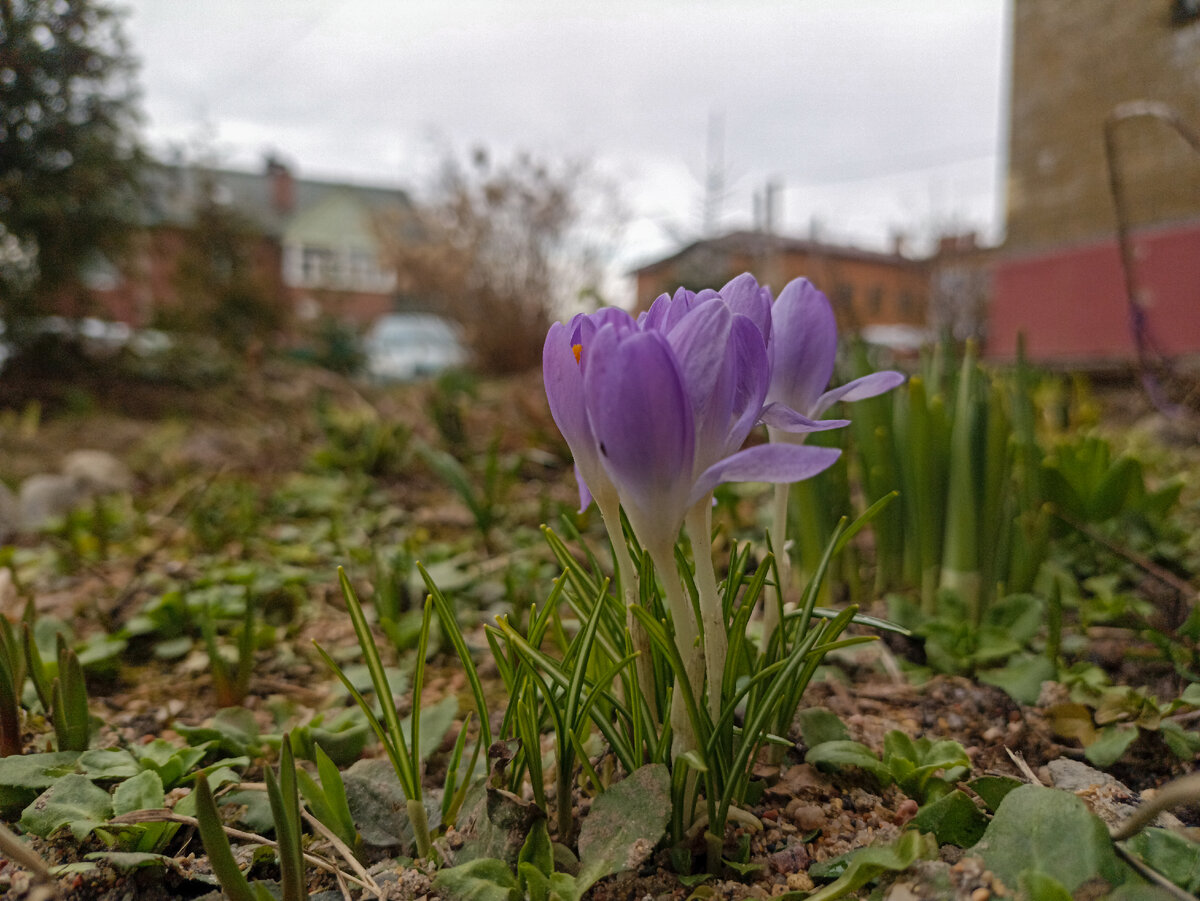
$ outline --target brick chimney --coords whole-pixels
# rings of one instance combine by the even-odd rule
[[[971,231],[961,233],[944,235],[939,238],[937,255],[942,256],[969,253],[978,249],[978,241],[976,232]]]
[[[290,214],[295,206],[295,184],[293,176],[288,166],[273,154],[266,157],[266,174],[270,181],[270,196],[272,208],[279,214],[284,215]]]

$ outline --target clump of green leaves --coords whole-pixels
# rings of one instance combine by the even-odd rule
[[[25,647],[26,636],[32,636],[32,624],[35,613],[34,603],[28,602],[25,608],[20,629],[15,629],[6,617],[0,616],[0,757],[21,753],[21,697],[26,681],[28,654]]]
[[[577,857],[561,844],[552,843],[545,817],[534,814],[523,843],[514,845],[515,859],[484,855],[497,846],[479,842],[461,851],[459,857],[479,856],[440,871],[435,879],[435,887],[453,897],[500,901],[519,896],[538,901],[577,901],[601,878],[636,867],[646,860],[665,832],[669,815],[669,774],[663,764],[649,764],[638,769],[596,799],[580,830]],[[488,820],[483,832],[496,829],[497,821],[503,821],[500,806],[520,804],[515,798],[484,800],[479,814]]]
[[[859,767],[874,775],[882,785],[896,784],[906,794],[923,804],[952,792],[956,784],[969,772],[970,762],[962,745],[952,740],[933,741],[927,738],[913,739],[899,730],[892,730],[885,736],[883,758],[877,757],[866,745],[846,739],[826,741],[809,748],[805,761],[814,765],[838,768],[848,766]]]
[[[726,827],[730,820],[754,821],[743,808],[752,790],[750,769],[760,750],[771,741],[777,723],[789,721],[805,688],[828,651],[874,639],[869,636],[841,637],[858,613],[854,606],[838,612],[817,610],[815,586],[797,615],[788,618],[768,653],[762,653],[747,637],[749,620],[772,570],[770,555],[755,567],[749,545],[734,547],[721,599],[729,643],[721,683],[708,688],[721,694],[720,716],[714,718],[704,700],[693,695],[679,649],[664,622],[664,608],[649,559],[635,544],[631,549],[641,563],[640,602],[626,609],[623,592],[612,592],[593,554],[582,544],[587,567],[557,534],[543,529],[563,573],[543,606],[531,609],[523,630],[503,616],[486,632],[509,696],[501,737],[517,739],[519,748],[506,772],[508,791],[520,792],[526,778],[538,807],[548,810],[541,758],[541,735],[547,730],[554,735],[556,831],[558,842],[568,845],[573,834],[572,795],[576,777],[592,792],[607,792],[611,777],[595,769],[586,750],[593,736],[601,735],[626,773],[633,773],[646,761],[667,765],[671,774],[671,838],[681,844],[694,824],[704,832],[710,873],[721,870]],[[665,717],[672,691],[681,693],[697,740],[695,749],[673,757],[672,732]],[[642,628],[648,640],[650,684],[640,682],[629,624]],[[681,574],[692,572],[680,548]],[[567,521],[568,534],[577,542],[583,541]]]
[[[377,477],[398,475],[411,459],[412,428],[405,423],[386,421],[374,408],[364,404],[351,408],[335,406],[326,394],[320,394],[317,400],[316,408],[318,424],[324,437],[324,444],[313,453],[312,463],[319,468],[345,472],[355,472]]]
[[[226,657],[218,641],[215,617],[207,604],[202,610],[200,624],[209,660],[216,700],[219,707],[233,707],[241,704],[247,696],[254,662],[255,642],[255,603],[251,591],[248,587],[245,592],[240,630],[237,635],[235,660],[231,663]]]
[[[267,792],[276,834],[280,872],[280,898],[284,901],[306,901],[308,895],[302,839],[302,825],[297,784],[297,772],[289,741],[284,737],[278,774],[269,766],[265,772]],[[261,882],[250,883],[239,868],[231,850],[212,791],[204,774],[196,776],[196,807],[200,836],[211,865],[225,893],[235,901],[265,901],[274,897]]]
[[[407,728],[401,721],[396,709],[389,682],[362,606],[344,571],[339,569],[341,587],[368,670],[379,708],[378,714],[341,667],[317,644],[317,650],[358,704],[376,736],[383,745],[404,793],[407,813],[413,829],[418,857],[428,858],[432,847],[433,831],[430,827],[424,801],[423,779],[424,761],[421,755],[421,706],[415,703]],[[463,639],[444,598],[438,593],[429,597],[425,604],[412,685],[412,695],[419,699],[423,685],[426,652],[434,607],[438,607],[439,620],[460,653],[469,660]],[[446,775],[446,789],[443,794],[442,813],[445,822],[451,822],[466,786],[462,777],[463,748],[458,746]],[[478,677],[472,664],[468,670],[479,711],[487,711]],[[472,762],[466,767],[469,774],[481,747],[491,743],[491,735],[485,719],[481,719],[481,733]],[[460,735],[460,743],[465,740],[465,729]]]
[[[26,674],[32,683],[39,703],[52,722],[59,751],[87,751],[91,729],[86,682],[79,656],[68,644],[62,632],[54,632],[52,638],[56,651],[55,658],[47,664],[37,639],[38,626],[28,607],[19,639],[6,622],[0,633],[0,641],[3,645],[3,656],[10,658],[8,664],[0,664],[1,702],[20,699]],[[14,654],[24,651],[24,667],[17,664]],[[14,716],[11,708],[4,718]]]
[[[1091,763],[1102,768],[1109,767],[1118,761],[1141,735],[1156,734],[1180,761],[1191,762],[1200,751],[1200,732],[1187,729],[1180,720],[1172,718],[1175,714],[1192,712],[1200,707],[1200,685],[1190,683],[1178,697],[1163,703],[1147,691],[1126,685],[1115,685],[1100,668],[1089,664],[1077,664],[1063,674],[1063,682],[1069,689],[1069,700],[1051,705],[1046,711],[1052,727],[1059,736],[1078,740],[1084,748],[1084,754]]]
[[[474,472],[448,452],[424,445],[418,448],[418,455],[435,474],[445,482],[468,508],[485,547],[492,548],[493,530],[501,520],[504,501],[522,464],[520,457],[506,459],[500,452],[500,435],[495,435]]]

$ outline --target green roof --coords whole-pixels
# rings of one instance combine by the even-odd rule
[[[298,232],[300,236],[316,238],[316,231],[328,236],[340,236],[340,243],[359,243],[351,238],[362,234],[367,214],[388,213],[403,215],[412,211],[413,205],[407,193],[401,189],[305,179],[292,177],[293,202],[289,211],[279,209],[274,202],[274,175],[267,172],[256,173],[191,166],[156,164],[147,171],[143,219],[146,225],[189,225],[205,186],[210,184],[213,197],[220,203],[227,203],[246,217],[265,234],[282,240]]]

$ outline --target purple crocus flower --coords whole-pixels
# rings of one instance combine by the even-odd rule
[[[764,446],[738,450],[759,417],[770,376],[765,344],[757,327],[748,317],[734,313],[718,294],[676,295],[675,299],[646,315],[635,331],[612,321],[597,329],[590,346],[582,346],[583,394],[589,423],[604,470],[617,489],[629,519],[644,544],[673,545],[687,510],[723,482],[737,480],[788,482],[804,479],[832,464],[838,452],[823,448]]]
[[[771,308],[771,332],[768,344],[771,360],[771,383],[767,396],[768,401],[782,404],[807,417],[817,419],[837,401],[855,401],[876,396],[894,388],[905,380],[902,373],[891,371],[881,371],[864,376],[832,390],[826,390],[834,369],[837,346],[837,327],[832,308],[826,296],[806,279],[801,278],[788,282]]]
[[[771,363],[771,382],[767,395],[768,403],[816,420],[837,401],[854,401],[879,395],[901,384],[905,378],[900,372],[882,371],[867,375],[832,390],[826,390],[833,373],[837,347],[836,321],[829,300],[806,279],[798,278],[785,286],[771,308],[771,331],[768,344]],[[780,580],[775,589],[775,603],[767,602],[764,612],[762,647],[765,651],[778,624],[789,567],[786,553],[778,557]],[[788,501],[786,488],[777,485],[772,520],[772,533],[781,548],[787,532]],[[779,446],[793,446],[804,441],[803,431],[781,428],[767,418],[770,441]]]
[[[637,327],[634,321],[625,311],[614,308],[605,308],[592,314],[577,314],[568,324],[554,323],[548,332],[543,351],[543,377],[551,414],[573,454],[580,497],[580,510],[585,509],[596,494],[603,512],[616,511],[616,490],[605,472],[590,424],[584,397],[583,374],[583,347],[591,343],[596,332],[602,325],[611,324],[617,329],[632,331]]]

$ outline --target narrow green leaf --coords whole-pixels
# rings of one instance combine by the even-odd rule
[[[21,631],[22,635],[22,642],[26,656],[27,670],[44,711],[50,712],[53,707],[53,696],[51,686],[51,676],[48,671],[34,636],[32,620],[22,621]]]
[[[66,646],[60,634],[58,692],[53,715],[57,732],[59,720],[63,721],[63,734],[66,744],[60,744],[59,750],[70,750],[87,751],[90,729],[86,684],[82,667],[75,652]]]
[[[445,634],[449,637],[462,664],[471,688],[480,722],[483,744],[489,748],[493,741],[489,720],[489,713],[481,682],[463,636],[447,600],[430,577],[426,569],[418,562],[418,569],[433,600],[434,606]]]
[[[398,772],[409,798],[419,797],[420,785],[415,766],[404,738],[386,674],[361,604],[343,568],[339,566],[338,575],[342,591],[365,662],[369,670],[382,713],[382,722],[394,748],[396,759],[400,761],[402,770]]]
[[[233,901],[258,901],[257,896],[237,865],[222,825],[221,818],[206,778],[201,772],[196,779],[196,795],[198,828],[203,846],[211,867],[226,895]]]
[[[421,785],[424,768],[421,753],[420,731],[421,719],[421,700],[423,689],[426,660],[432,613],[432,599],[427,596],[423,609],[423,616],[419,636],[413,683],[412,696],[414,700],[411,713],[410,742],[415,793],[410,796],[410,800],[421,800]]]
[[[314,641],[314,647],[325,662],[338,678],[358,705],[369,725],[386,752],[406,795],[410,789],[409,783],[412,775],[411,768],[406,768],[404,759],[397,752],[392,739],[366,700],[341,668],[323,648]]]
[[[306,901],[308,895],[305,883],[300,820],[296,781],[295,765],[289,736],[285,734],[281,747],[280,770],[277,780],[274,770],[268,767],[265,771],[267,791],[275,827],[281,871],[281,889],[282,901]]]
[[[21,742],[19,693],[14,680],[12,659],[0,659],[0,756],[4,757],[21,754],[22,746]],[[0,620],[7,622],[1,615]]]
[[[846,546],[865,526],[869,524],[894,501],[901,495],[898,491],[893,490],[878,499],[842,531],[833,544],[832,555],[838,555]]]

